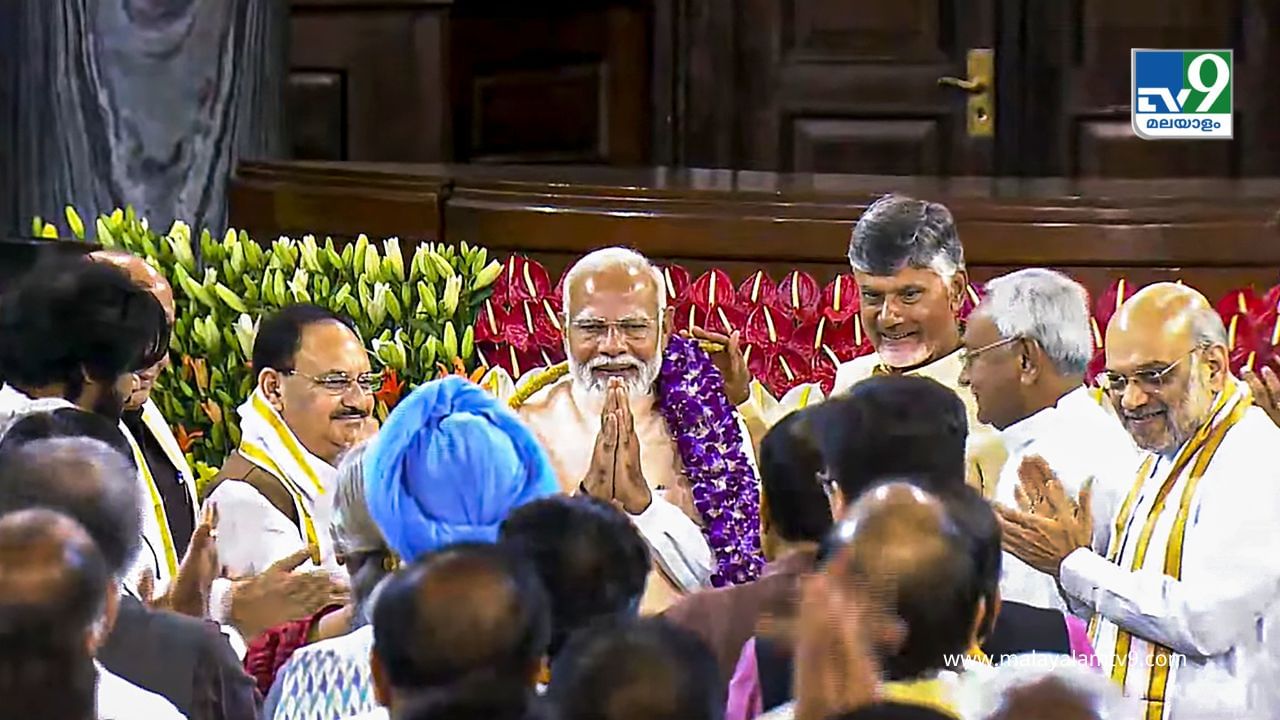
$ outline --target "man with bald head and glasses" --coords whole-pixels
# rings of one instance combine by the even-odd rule
[[[1274,685],[1279,651],[1276,635],[1280,614],[1280,536],[1273,527],[1280,514],[1280,468],[1269,455],[1280,443],[1280,431],[1261,409],[1254,407],[1248,387],[1230,374],[1225,330],[1219,317],[1201,294],[1183,286],[1165,283],[1148,287],[1125,302],[1107,328],[1105,388],[1126,429],[1144,453],[1121,481],[1125,491],[1108,513],[1095,496],[1092,513],[1083,510],[1051,472],[1022,480],[1023,499],[1044,498],[1042,503],[1023,502],[1018,510],[1000,506],[1005,548],[1024,562],[1056,578],[1074,609],[1091,618],[1091,630],[1102,669],[1131,696],[1143,700],[1147,718],[1271,718],[1280,716]]]
[[[297,303],[262,319],[253,348],[252,367],[257,377],[256,389],[238,410],[242,439],[207,490],[207,502],[217,506],[219,520],[218,555],[233,577],[260,573],[281,560],[313,548],[312,563],[342,577],[335,560],[328,529],[339,454],[375,433],[373,392],[380,386],[380,377],[371,371],[370,360],[350,321],[318,306]]]

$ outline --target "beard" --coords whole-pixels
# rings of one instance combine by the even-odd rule
[[[593,396],[602,396],[607,391],[610,378],[608,374],[597,372],[599,368],[607,366],[614,368],[623,367],[631,372],[623,377],[624,389],[629,397],[642,397],[651,394],[661,368],[662,354],[660,349],[649,362],[645,362],[628,353],[623,355],[610,357],[599,355],[584,363],[578,363],[570,352],[568,356],[569,367],[576,384]]]
[[[1163,455],[1171,455],[1179,450],[1204,422],[1210,419],[1206,415],[1212,402],[1212,395],[1205,387],[1193,365],[1185,396],[1175,405],[1157,401],[1131,411],[1124,411],[1122,419],[1127,430],[1141,449]],[[1135,422],[1135,416],[1139,417],[1154,412],[1163,412],[1162,427],[1145,428],[1143,423]]]
[[[89,411],[114,421],[118,421],[123,416],[129,397],[117,394],[112,387],[99,395],[92,401]]]

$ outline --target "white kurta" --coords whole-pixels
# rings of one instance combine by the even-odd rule
[[[168,699],[137,686],[111,673],[95,661],[98,672],[98,679],[96,691],[97,715],[98,720],[135,720],[141,718],[148,720],[187,720],[185,716]]]
[[[969,431],[966,446],[966,479],[969,484],[983,493],[985,497],[991,498],[1006,458],[1004,447],[996,428],[978,421],[976,399],[970,389],[960,385],[959,380],[962,371],[961,354],[957,351],[906,373],[906,375],[930,378],[956,393],[965,406]],[[837,367],[832,396],[844,393],[857,383],[874,376],[883,365],[878,355],[874,353],[851,360]]]
[[[1082,386],[1059,398],[1058,402],[1004,429],[1000,434],[1009,455],[997,483],[994,500],[1007,507],[1017,508],[1015,490],[1020,484],[1018,469],[1025,458],[1038,455],[1049,464],[1069,495],[1075,498],[1089,478],[1093,478],[1094,528],[1101,532],[1130,488],[1139,458],[1138,449],[1118,419],[1095,399],[1087,387]],[[1006,551],[1002,561],[1001,595],[1003,599],[1044,608],[1067,609],[1054,577],[1035,570]]]
[[[1142,525],[1149,516],[1158,490],[1171,468],[1171,459],[1160,459],[1144,483],[1134,509],[1118,565],[1105,560],[1105,544],[1073,552],[1061,565],[1060,580],[1070,599],[1101,615],[1095,648],[1104,672],[1112,672],[1118,627],[1133,634],[1125,693],[1133,697],[1145,697],[1150,673],[1146,660],[1152,640],[1183,656],[1172,662],[1163,719],[1181,720],[1217,718],[1266,719],[1280,717],[1280,703],[1277,699],[1280,616],[1280,532],[1275,531],[1280,512],[1280,466],[1271,455],[1280,444],[1280,431],[1260,409],[1251,407],[1239,423],[1229,430],[1193,495],[1185,533],[1181,581],[1163,573],[1164,559],[1183,490],[1192,472],[1184,471],[1173,487],[1152,534],[1143,570],[1130,571]],[[1108,543],[1112,531],[1109,526],[1099,539]]]

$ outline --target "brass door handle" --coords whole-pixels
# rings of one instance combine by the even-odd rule
[[[977,78],[963,79],[950,76],[945,76],[937,79],[938,86],[953,87],[972,94],[978,94],[987,90],[987,83],[981,78]]]
[[[938,86],[958,89],[967,93],[966,110],[966,124],[969,137],[978,138],[988,138],[994,136],[995,127],[994,122],[995,108],[994,85],[995,70],[994,61],[994,51],[989,48],[972,48],[966,54],[966,78],[944,76],[937,79]]]

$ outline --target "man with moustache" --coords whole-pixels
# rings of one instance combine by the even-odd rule
[[[680,595],[706,585],[714,568],[711,551],[699,528],[700,514],[691,504],[691,490],[675,439],[658,407],[655,390],[672,327],[671,310],[666,304],[665,285],[647,258],[625,248],[606,248],[586,255],[567,272],[564,282],[565,343],[570,373],[534,394],[516,410],[546,448],[564,493],[583,492],[610,502],[626,511],[654,552],[655,567],[640,610],[653,613],[665,609]],[[744,431],[744,452],[749,454],[749,438]],[[732,497],[723,501],[734,504],[744,499]]]
[[[1116,486],[1098,487],[1097,481],[1113,480],[1115,467],[1128,467],[1136,461],[1137,449],[1114,415],[1097,402],[1083,382],[1092,351],[1089,304],[1086,290],[1067,277],[1048,269],[1025,269],[988,281],[984,298],[966,323],[960,383],[971,390],[978,403],[978,419],[997,428],[1010,456],[998,479],[995,500],[1014,507],[1020,472],[1037,472],[1048,466],[1056,472],[1067,494],[1075,500],[1093,477],[1093,493],[1116,491]],[[1045,608],[1067,609],[1053,577],[1033,569],[1006,552],[1000,589],[1005,599]]]
[[[1146,718],[1274,718],[1280,711],[1273,689],[1278,655],[1274,636],[1280,616],[1280,538],[1273,529],[1280,514],[1280,471],[1267,453],[1280,444],[1280,431],[1261,409],[1254,407],[1246,385],[1230,375],[1226,332],[1218,315],[1201,294],[1183,286],[1165,283],[1148,287],[1125,302],[1107,329],[1105,387],[1130,435],[1144,452],[1137,468],[1117,469],[1129,489],[1113,513],[1087,512],[1069,498],[1053,473],[1025,477],[1019,510],[999,507],[1007,550],[1034,568],[1054,576],[1071,602],[1090,615],[1101,668],[1130,695],[1145,702]]]
[[[959,382],[961,371],[962,324],[957,318],[969,288],[963,250],[951,213],[942,205],[890,193],[870,204],[853,229],[848,256],[861,293],[860,317],[875,352],[842,364],[837,370],[832,394],[839,394],[871,376],[892,374],[919,375],[936,381],[955,392],[966,405],[970,432],[967,449],[966,482],[990,498],[1006,456],[997,430],[979,420],[975,396]],[[763,426],[766,414],[744,390],[750,378],[740,352],[731,349],[717,355],[717,364],[728,378],[737,378],[738,398],[745,399],[740,409],[753,428]],[[696,336],[726,341],[724,337],[696,329]]]
[[[371,415],[380,377],[371,370],[370,360],[351,322],[319,306],[299,304],[286,307],[261,320],[252,355],[252,368],[258,379],[255,390],[239,409],[242,437],[239,448],[228,457],[207,491],[206,501],[217,508],[219,521],[218,556],[232,577],[250,576],[303,549],[313,548],[312,563],[341,579],[344,575],[335,560],[329,529],[332,495],[336,486],[336,466],[339,455],[377,430]]]

